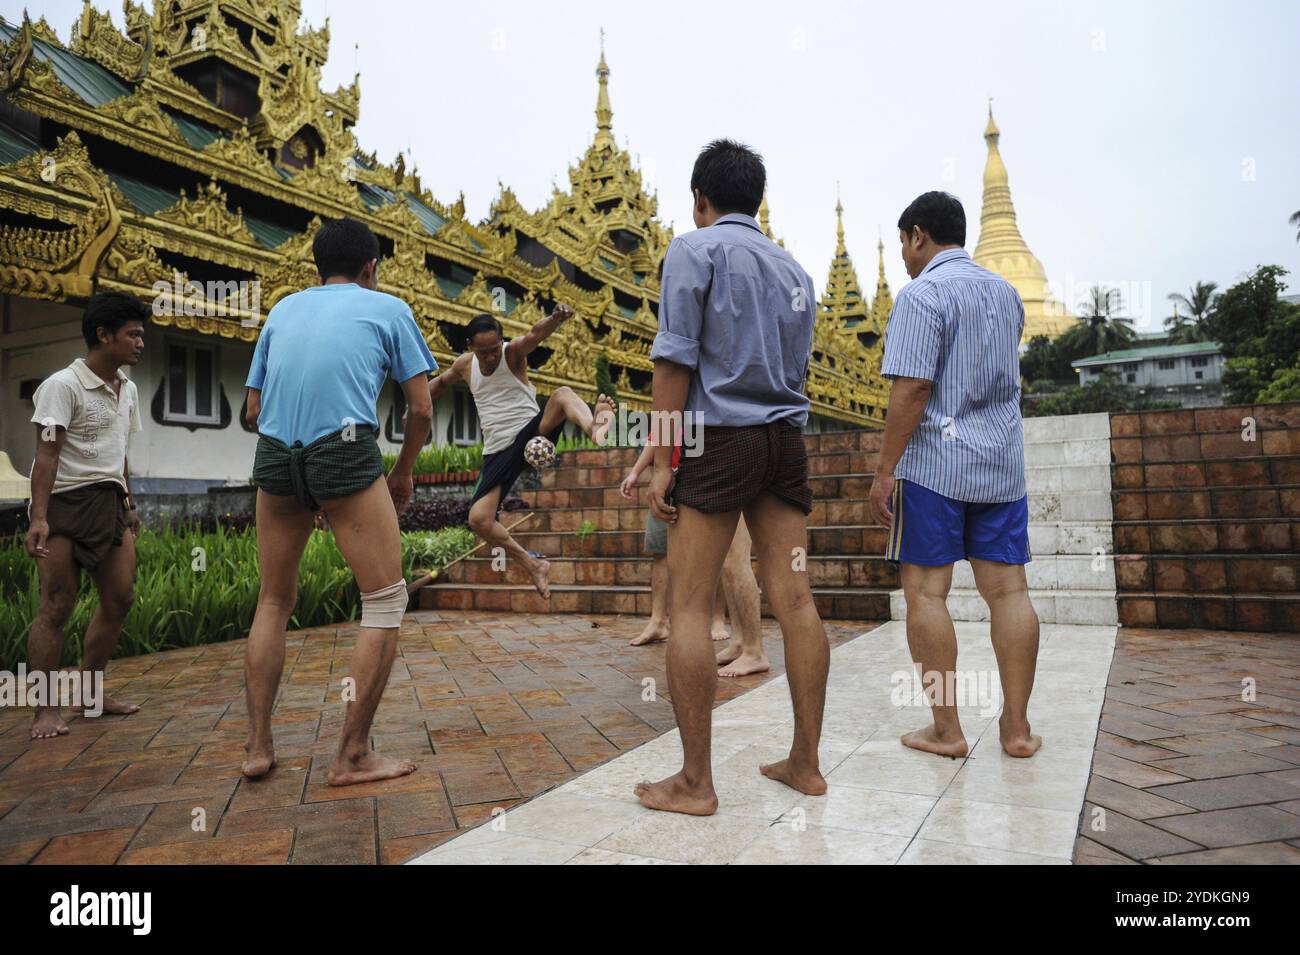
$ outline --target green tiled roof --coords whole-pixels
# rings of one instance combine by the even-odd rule
[[[0,165],[6,165],[17,161],[39,150],[39,144],[20,131],[0,123]]]
[[[386,189],[368,183],[361,182],[357,183],[360,197],[369,209],[373,210],[395,201],[394,195]]]
[[[1180,357],[1215,354],[1221,353],[1222,345],[1214,341],[1188,344],[1146,347],[1114,351],[1071,362],[1073,368],[1152,359],[1168,359]]]
[[[468,283],[463,284],[440,276],[436,276],[436,280],[444,292],[449,298],[454,299],[461,293]]]
[[[408,206],[421,222],[429,235],[434,235],[446,224],[446,220],[408,191],[403,191],[402,195]]]
[[[180,130],[182,134],[189,144],[197,149],[202,149],[219,139],[226,138],[222,132],[167,108],[162,110]]]
[[[179,193],[114,172],[105,171],[109,178],[118,187],[129,202],[140,212],[151,215],[175,205],[180,199]]]
[[[178,193],[114,172],[108,172],[109,179],[115,183],[130,203],[139,211],[149,216],[176,205],[180,197]],[[277,248],[295,234],[292,230],[253,216],[244,215],[244,224],[257,241],[267,250]]]
[[[96,107],[132,92],[131,88],[99,64],[78,56],[33,36],[33,54],[51,65],[57,77],[87,103]],[[0,19],[0,38],[7,42],[14,37],[20,28]]]
[[[262,245],[269,250],[276,248],[285,242],[295,234],[292,230],[274,224],[245,214],[244,219],[244,224],[258,241]]]

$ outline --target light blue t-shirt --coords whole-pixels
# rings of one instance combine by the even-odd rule
[[[407,304],[397,297],[351,283],[314,286],[288,296],[273,306],[257,342],[246,385],[262,391],[258,432],[288,444],[300,441],[305,445],[350,424],[378,426],[376,401],[387,377],[399,383],[438,368]]]

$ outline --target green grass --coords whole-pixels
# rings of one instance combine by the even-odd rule
[[[436,446],[421,451],[416,460],[413,470],[414,475],[422,475],[477,471],[481,469],[483,454],[483,444],[469,446],[449,445]],[[390,471],[397,458],[397,454],[385,454],[384,458],[386,470]]]
[[[237,532],[146,531],[136,544],[138,567],[134,601],[115,655],[126,656],[241,638],[247,634],[256,605],[258,586],[255,530]],[[359,589],[331,534],[317,531],[311,534],[300,565],[298,600],[290,624],[292,628],[323,625],[358,618],[360,608]],[[26,555],[19,537],[0,542],[0,669],[12,670],[27,656],[26,639],[40,603],[35,561]],[[476,538],[467,527],[454,527],[438,531],[403,533],[403,577],[444,565],[473,546]],[[97,602],[89,576],[84,574],[77,602],[66,631],[63,665],[79,662],[84,634]],[[202,548],[207,568],[197,571],[195,549]]]

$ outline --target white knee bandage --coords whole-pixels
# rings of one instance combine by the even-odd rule
[[[398,628],[408,604],[408,594],[405,581],[399,581],[389,586],[375,591],[361,594],[362,610],[360,623],[362,627],[382,628]]]

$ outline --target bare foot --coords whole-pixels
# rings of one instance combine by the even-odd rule
[[[755,657],[742,652],[735,660],[719,669],[718,675],[724,677],[741,677],[768,672],[770,668],[770,664],[766,657]]]
[[[102,711],[100,715],[131,715],[140,711],[140,706],[135,704],[125,703],[118,701],[114,698],[105,696],[102,703]],[[84,707],[79,707],[78,710],[83,717],[87,715]]]
[[[743,651],[743,647],[738,641],[734,641],[716,653],[716,663],[720,666],[730,663],[742,655]]]
[[[652,618],[637,637],[630,641],[630,646],[640,646],[664,641],[668,638],[670,631],[667,625]]]
[[[31,739],[38,739],[52,738],[69,734],[68,725],[62,720],[58,709],[43,708],[37,710],[31,731]]]
[[[968,745],[963,735],[959,732],[956,737],[939,736],[934,726],[932,725],[923,729],[904,734],[900,739],[904,746],[952,758],[964,757],[968,752]]]
[[[775,763],[760,765],[759,770],[765,776],[808,795],[823,795],[827,790],[827,785],[817,766],[809,768],[795,768],[789,758]]]
[[[611,399],[603,394],[599,394],[593,410],[594,414],[593,423],[590,437],[598,445],[604,446],[610,426],[614,420],[615,414],[615,407]]]
[[[273,749],[268,747],[264,750],[252,750],[247,745],[245,750],[249,750],[249,756],[241,764],[241,774],[248,778],[258,778],[267,774],[276,766],[277,760]]]
[[[416,765],[408,760],[382,756],[372,751],[369,751],[355,759],[346,759],[341,756],[336,759],[327,776],[327,783],[332,786],[342,786],[395,778],[411,774],[416,771]]]
[[[1009,727],[1000,720],[1000,741],[1003,749],[1008,755],[1019,758],[1025,758],[1033,756],[1043,744],[1041,736],[1030,734],[1028,723],[1024,723],[1017,727]]]
[[[680,773],[654,783],[643,781],[634,788],[634,792],[644,807],[655,810],[703,816],[715,814],[718,804],[716,794],[711,784],[703,787],[690,787]]]
[[[549,561],[543,560],[538,560],[527,566],[527,570],[532,579],[539,594],[545,599],[549,599],[550,595],[549,584]]]
[[[713,621],[711,629],[711,639],[716,642],[726,641],[731,639],[731,635],[727,628],[725,621],[721,619]]]

